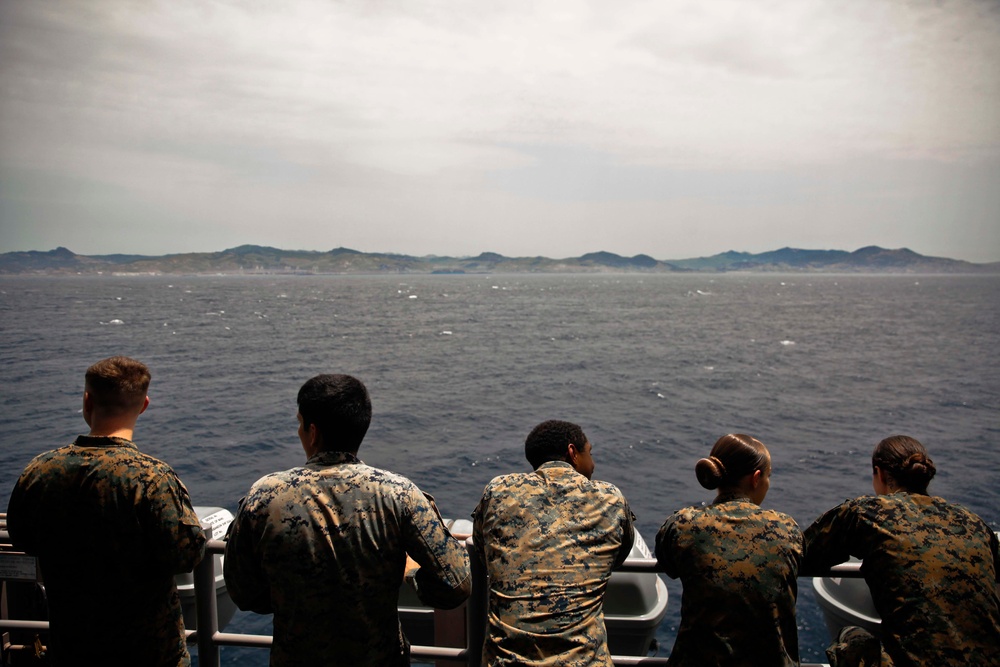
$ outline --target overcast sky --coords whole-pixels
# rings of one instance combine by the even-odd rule
[[[0,5],[0,252],[67,247],[80,254],[208,252],[246,243],[322,251],[341,246],[367,251],[466,256],[489,250],[510,256],[570,257],[597,250],[675,260],[733,250],[759,252],[784,247],[853,250],[870,244],[974,261],[1000,261],[1000,3],[996,0],[627,0],[397,1],[1,0]]]

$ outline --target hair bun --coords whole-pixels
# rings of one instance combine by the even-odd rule
[[[698,481],[704,488],[712,490],[721,486],[726,477],[726,468],[720,459],[714,456],[700,459],[697,463],[695,471]]]
[[[726,474],[726,470],[725,466],[722,461],[718,457],[714,456],[708,456],[709,460],[715,464],[719,468],[720,474],[724,477]]]
[[[927,486],[936,474],[936,467],[927,454],[926,448],[918,441],[911,437],[903,435],[895,435],[884,439],[877,444],[872,456],[872,464],[886,472],[897,484],[901,489],[913,493],[927,494]]]
[[[927,476],[928,481],[936,473],[936,469],[931,459],[922,453],[914,453],[905,460],[902,466],[902,471],[909,474],[919,476]]]

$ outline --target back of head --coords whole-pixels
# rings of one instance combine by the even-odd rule
[[[314,423],[322,437],[324,451],[338,451],[357,452],[370,424],[372,411],[369,395],[365,386],[361,381],[349,375],[337,374],[323,374],[311,378],[300,389],[297,396],[298,408],[306,427]]]
[[[571,422],[556,420],[549,420],[537,425],[529,434],[525,442],[525,456],[535,470],[544,463],[551,461],[567,461],[569,443],[582,448],[587,441],[586,437],[581,427]]]
[[[99,361],[88,368],[85,377],[85,388],[94,404],[98,408],[105,414],[116,415],[140,411],[144,404],[151,378],[150,370],[142,362],[123,356],[116,356]]]
[[[710,490],[735,486],[741,479],[757,470],[764,470],[768,464],[769,456],[766,448],[759,440],[744,434],[727,434],[718,440],[713,447],[709,457],[700,459],[696,464],[695,472],[700,485]]]
[[[893,435],[876,444],[872,457],[872,465],[884,471],[903,489],[909,492],[926,494],[928,485],[936,473],[936,469],[925,448],[920,442],[909,436]]]

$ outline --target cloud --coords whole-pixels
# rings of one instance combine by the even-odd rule
[[[330,230],[326,210],[341,211],[347,224],[382,219],[380,248],[398,238],[390,220],[418,212],[422,238],[478,241],[476,229],[456,230],[454,219],[468,219],[478,200],[495,206],[480,217],[514,212],[538,225],[598,201],[642,211],[658,200],[660,218],[682,217],[678,202],[699,199],[698,211],[768,194],[779,212],[797,206],[803,174],[822,177],[863,164],[915,163],[989,169],[1000,153],[1000,11],[994,2],[967,0],[933,3],[892,0],[703,1],[603,3],[577,0],[495,3],[293,1],[289,2],[108,0],[100,3],[5,2],[0,7],[0,175],[8,183],[75,183],[61,194],[85,208],[93,203],[83,191],[127,193],[133,215],[146,208],[196,221],[207,243],[248,232],[279,240],[290,226],[272,218],[294,219],[304,241]],[[53,214],[5,185],[0,190],[4,227],[34,224],[54,238],[63,231]],[[969,205],[977,230],[989,196],[976,190]],[[109,200],[99,214],[125,219]]]

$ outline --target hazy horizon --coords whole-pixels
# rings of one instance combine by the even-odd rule
[[[771,0],[759,4],[732,0],[625,1],[611,5],[583,0],[460,4],[428,0],[406,2],[194,0],[83,3],[11,0],[0,3],[0,253],[65,246],[80,254],[173,254],[250,244],[283,248],[347,248],[412,255],[578,256],[595,250],[667,258],[710,256],[731,249],[759,253],[787,246],[806,249],[881,247],[978,262],[1000,259],[1000,3],[993,0]]]
[[[47,253],[65,249],[78,256],[95,257],[122,255],[155,258],[174,255],[195,254],[214,254],[224,252],[246,246],[269,248],[283,252],[326,253],[341,249],[368,255],[408,256],[419,259],[437,257],[441,258],[472,259],[488,253],[498,254],[506,259],[525,259],[540,258],[556,260],[575,259],[587,255],[606,252],[628,258],[644,255],[661,262],[680,261],[708,258],[729,253],[757,255],[788,249],[810,252],[840,252],[853,253],[868,247],[878,247],[888,251],[913,250],[909,248],[883,248],[879,246],[864,246],[857,248],[799,248],[786,245],[757,252],[753,252],[732,248],[704,255],[660,257],[642,252],[626,255],[602,249],[594,249],[574,255],[543,255],[538,253],[519,255],[508,255],[487,249],[472,254],[452,255],[441,253],[428,253],[420,255],[388,250],[370,250],[340,246],[320,249],[286,248],[258,244],[243,243],[213,250],[195,250],[178,253],[143,253],[127,252],[105,253],[82,253],[66,246],[60,246],[43,250],[35,249],[2,253],[34,252]],[[916,253],[926,258],[965,261],[976,264],[985,264],[1000,263],[1000,259],[977,262],[943,255]]]

